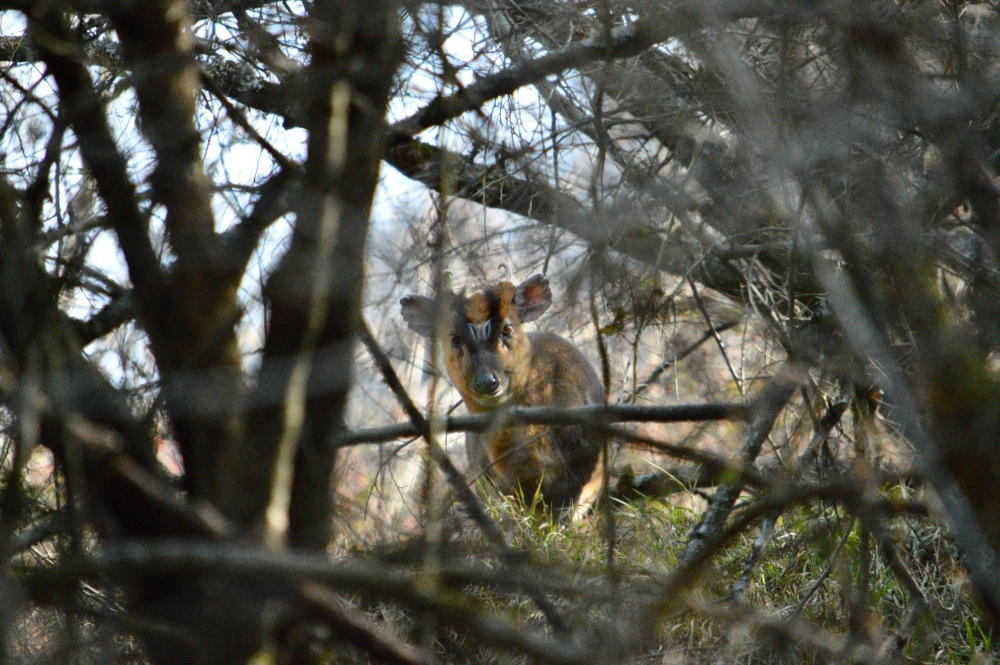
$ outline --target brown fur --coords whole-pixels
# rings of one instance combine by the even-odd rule
[[[448,374],[463,397],[470,413],[483,413],[510,406],[537,407],[543,406],[570,407],[603,402],[603,387],[586,357],[568,341],[548,333],[525,333],[521,324],[539,317],[552,302],[547,279],[537,274],[516,287],[511,282],[495,282],[468,296],[453,295],[454,320],[447,339],[443,340]],[[580,426],[556,427],[531,425],[502,428],[498,431],[466,434],[466,448],[472,473],[487,475],[503,493],[521,493],[530,500],[537,493],[558,514],[580,514],[597,498],[602,472],[598,464],[603,448],[603,441]],[[401,301],[403,314],[412,329],[424,335],[434,327],[427,319],[432,309],[432,300],[411,295]],[[504,327],[510,325],[509,335],[503,335]],[[500,384],[491,392],[492,381]]]

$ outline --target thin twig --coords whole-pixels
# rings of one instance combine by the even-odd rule
[[[699,348],[702,344],[708,340],[718,336],[719,333],[729,330],[739,324],[738,320],[723,323],[706,330],[701,337],[683,350],[658,366],[649,376],[649,377],[639,384],[633,395],[629,397],[628,401],[633,402],[653,384],[657,381],[662,374],[675,365],[678,361],[682,360]]]
[[[808,601],[825,582],[831,573],[837,561],[838,556],[840,552],[846,544],[853,530],[857,518],[852,518],[851,521],[831,555],[826,567],[810,588],[797,604],[791,613],[793,617],[801,613]]]

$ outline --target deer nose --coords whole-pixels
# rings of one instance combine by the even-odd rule
[[[501,381],[499,377],[491,371],[479,373],[471,382],[471,388],[477,393],[483,395],[492,395],[499,389]]]

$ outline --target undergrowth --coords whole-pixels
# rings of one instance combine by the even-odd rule
[[[515,554],[515,568],[466,519],[449,512],[439,553],[442,585],[449,586],[449,570],[463,567],[481,571],[483,581],[452,589],[477,599],[480,615],[495,615],[522,632],[585,644],[595,650],[595,662],[603,662],[602,648],[611,661],[641,663],[786,663],[845,662],[982,663],[995,661],[988,624],[978,613],[954,547],[942,525],[929,518],[901,517],[872,534],[840,507],[807,505],[776,516],[773,532],[756,564],[748,568],[747,559],[762,531],[758,522],[713,555],[707,567],[677,588],[670,586],[689,533],[701,513],[690,496],[676,503],[650,500],[622,503],[578,523],[564,523],[518,502],[494,496],[486,498],[491,517],[503,526]],[[529,658],[470,635],[459,621],[449,623],[415,615],[383,602],[369,606],[358,599],[372,622],[416,641],[445,662],[487,664],[531,662]],[[387,548],[384,555],[419,567],[428,565],[422,539]],[[534,600],[528,584],[501,574],[505,570],[532,571],[526,579],[537,580]],[[538,588],[559,618],[555,624],[537,602]],[[746,589],[738,599],[733,592],[741,576],[746,576]]]

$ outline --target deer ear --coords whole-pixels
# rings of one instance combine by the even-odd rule
[[[548,279],[539,273],[528,278],[517,287],[513,304],[518,317],[521,322],[528,322],[537,319],[550,307],[552,300],[552,295]]]
[[[401,312],[410,329],[422,336],[429,338],[433,337],[435,328],[433,319],[434,301],[424,296],[408,295],[400,300]]]

